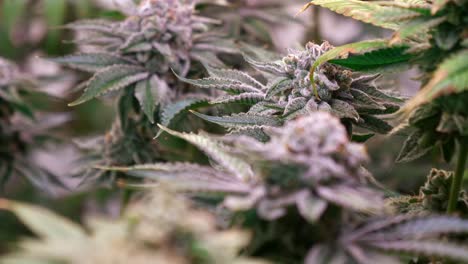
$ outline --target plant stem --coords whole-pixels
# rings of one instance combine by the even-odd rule
[[[465,138],[460,138],[458,141],[459,145],[458,152],[458,157],[454,177],[452,181],[449,200],[447,209],[447,213],[451,213],[455,212],[460,191],[465,168],[468,154],[468,140]]]

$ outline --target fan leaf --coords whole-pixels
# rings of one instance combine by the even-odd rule
[[[378,49],[374,51],[368,52],[362,54],[352,55],[345,59],[334,59],[329,61],[330,63],[342,66],[358,71],[365,71],[378,70],[393,66],[400,65],[403,63],[407,63],[414,55],[405,52],[407,49],[407,47],[401,46],[395,46],[393,47]]]
[[[177,77],[181,81],[195,86],[200,88],[215,89],[225,91],[230,93],[237,94],[245,92],[260,92],[260,90],[252,85],[246,84],[239,81],[229,79],[225,78],[211,77],[200,79],[188,79],[174,73]]]
[[[158,88],[153,86],[157,83],[151,81],[151,78],[148,79],[138,82],[135,87],[135,96],[138,100],[145,114],[151,123],[154,123],[154,112],[159,101],[157,92]]]
[[[86,87],[82,96],[75,101],[69,104],[69,106],[75,106],[81,104],[106,93],[112,91],[119,90],[139,81],[146,79],[150,74],[143,68],[134,66],[126,65],[114,65],[97,72],[89,82],[88,82]]]
[[[103,69],[110,66],[117,65],[127,65],[131,63],[129,61],[121,57],[107,53],[88,53],[84,54],[76,54],[62,57],[52,58],[48,59],[57,63],[63,64],[71,68],[80,70],[88,72],[95,72]]]
[[[229,128],[237,128],[255,126],[280,126],[282,123],[282,121],[276,117],[272,116],[268,116],[242,113],[238,114],[234,114],[229,116],[224,116],[220,117],[216,116],[210,116],[195,112],[191,110],[192,113],[206,121],[214,123]]]
[[[265,99],[265,95],[262,93],[251,92],[241,93],[243,94],[233,95],[223,96],[221,97],[210,101],[210,104],[223,104],[236,103],[240,104],[253,105]]]
[[[253,86],[259,89],[265,89],[264,85],[249,75],[243,72],[237,70],[229,69],[221,69],[215,68],[208,66],[204,67],[207,69],[211,77],[222,78],[230,79],[235,81],[239,81],[245,84]]]
[[[185,114],[188,110],[201,108],[210,105],[207,99],[194,98],[192,99],[186,99],[175,102],[176,103],[169,104],[163,108],[161,116],[161,125],[165,127],[171,127],[174,122],[181,116]],[[163,131],[161,129],[155,137],[155,138],[159,137]]]
[[[377,26],[389,29],[395,30],[398,28],[398,24],[393,22],[389,22],[383,21],[379,14],[384,14],[393,9],[390,7],[383,6],[378,3],[371,2],[367,1],[351,0],[313,0],[303,8],[303,10],[307,9],[309,6],[314,5],[320,6],[331,10],[332,11],[345,16],[351,17],[354,19]],[[401,10],[402,13],[406,10]]]
[[[224,168],[231,173],[241,180],[246,181],[254,177],[251,165],[239,158],[228,153],[225,149],[221,143],[203,134],[183,133],[171,130],[163,126],[159,125],[160,128],[169,134],[178,137],[187,141],[196,146],[200,149],[209,157],[215,161]]]

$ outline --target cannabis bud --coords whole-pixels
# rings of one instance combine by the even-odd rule
[[[115,121],[111,130],[106,136],[95,140],[96,144],[90,149],[93,165],[129,165],[164,159],[155,144],[148,144],[157,132],[155,126],[150,124],[156,122],[163,123],[167,116],[174,117],[179,111],[177,104],[174,111],[170,106],[181,102],[174,99],[194,99],[190,102],[198,102],[197,96],[190,97],[190,91],[186,85],[177,80],[172,72],[185,76],[198,65],[201,70],[201,64],[207,65],[224,66],[216,54],[236,52],[231,42],[215,30],[219,21],[195,15],[195,1],[183,0],[157,1],[152,0],[145,0],[140,2],[134,14],[122,21],[84,20],[72,23],[65,26],[76,31],[78,38],[76,42],[84,48],[88,48],[88,52],[52,59],[76,69],[94,73],[93,77],[85,83],[84,94],[70,105],[77,105],[97,97],[123,90],[119,96],[118,108],[119,118]],[[87,169],[84,178],[99,178],[101,171]],[[93,167],[86,163],[86,168]]]
[[[417,214],[434,213],[442,213],[446,212],[448,204],[451,186],[454,176],[453,172],[449,172],[444,170],[432,169],[427,177],[425,184],[420,188],[418,196],[400,196],[387,199],[389,205],[397,209],[398,212],[403,213]],[[457,208],[464,214],[468,214],[468,195],[463,189],[459,194],[457,205]]]
[[[283,127],[266,129],[266,133],[270,136],[270,141],[261,144],[251,137],[241,137],[234,140],[233,148],[243,150],[246,159],[258,156],[259,169],[252,184],[253,188],[248,199],[232,196],[226,199],[226,205],[232,209],[244,206],[247,199],[254,203],[260,215],[268,219],[275,219],[286,213],[285,207],[295,204],[306,219],[316,221],[327,203],[336,204],[345,208],[368,212],[382,209],[376,206],[381,198],[380,194],[369,189],[363,185],[368,175],[361,166],[367,162],[367,155],[363,145],[350,142],[346,130],[337,118],[326,112],[316,112],[287,122]],[[369,198],[376,202],[372,205],[364,201],[365,197]],[[257,186],[256,181],[262,181]]]
[[[423,187],[420,188],[420,195],[422,202],[423,207],[428,211],[441,213],[446,211],[448,203],[450,191],[450,187],[453,180],[453,172],[449,172],[442,170],[432,169],[430,173],[427,178],[427,180]],[[457,208],[464,213],[468,213],[468,195],[465,191],[461,191],[459,195],[458,204]]]
[[[200,148],[220,166],[215,168],[183,163],[167,163],[140,165],[128,168],[108,168],[114,170],[126,172],[131,175],[170,183],[180,190],[200,193],[207,192],[219,192],[227,195],[223,205],[234,211],[241,211],[255,209],[263,219],[277,219],[285,215],[288,208],[295,205],[306,220],[313,222],[318,220],[329,204],[360,212],[371,213],[379,212],[383,207],[381,194],[366,186],[369,174],[360,166],[368,160],[363,145],[350,142],[345,129],[337,118],[326,112],[319,111],[288,122],[281,128],[264,129],[271,141],[263,143],[246,136],[228,136],[221,138],[207,135],[203,133],[196,135],[176,132],[163,127],[164,131],[186,140]]]
[[[308,43],[304,50],[290,50],[289,54],[282,58],[271,59],[277,56],[247,45],[244,49],[244,57],[248,63],[262,73],[267,80],[266,84],[261,83],[252,77],[243,72],[232,70],[221,70],[208,67],[210,77],[199,80],[190,80],[179,76],[181,80],[199,87],[218,89],[230,94],[213,100],[212,104],[238,103],[252,106],[246,114],[234,114],[230,116],[220,117],[199,116],[207,120],[224,126],[234,131],[242,129],[244,132],[257,126],[277,126],[288,120],[320,110],[327,111],[342,119],[348,130],[352,131],[352,125],[360,126],[373,132],[387,133],[392,127],[377,116],[396,112],[399,108],[398,104],[400,100],[381,91],[375,87],[374,81],[379,75],[360,75],[328,63],[322,65],[314,73],[314,84],[311,83],[310,69],[319,56],[333,47],[326,42],[320,45]]]
[[[94,73],[93,77],[86,83],[84,94],[70,105],[76,105],[111,92],[125,88],[134,89],[133,93],[140,103],[142,109],[150,121],[154,123],[154,114],[157,106],[172,101],[175,96],[184,90],[171,73],[171,69],[182,76],[186,76],[193,62],[198,62],[208,65],[225,66],[217,57],[216,53],[232,53],[237,52],[232,43],[213,31],[213,27],[219,23],[219,21],[194,15],[194,1],[184,0],[158,1],[152,0],[146,0],[141,2],[135,15],[127,17],[123,22],[114,22],[102,20],[85,20],[72,23],[65,26],[76,31],[78,35],[85,36],[76,40],[77,43],[90,48],[91,52],[52,59],[56,61],[77,69]]]
[[[341,124],[339,120],[325,112],[315,112],[288,122],[281,128],[271,128],[266,131],[272,140],[264,144],[257,144],[249,138],[244,139],[242,146],[247,149],[250,146],[256,146],[248,150],[260,153],[266,160],[284,162],[290,162],[306,166],[307,170],[301,178],[317,181],[327,181],[334,178],[345,179],[349,179],[355,177],[358,181],[363,180],[361,165],[367,162],[367,155],[363,145],[349,142],[348,136],[345,129]]]

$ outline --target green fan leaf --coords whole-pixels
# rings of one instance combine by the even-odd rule
[[[129,61],[121,57],[112,54],[106,53],[88,53],[84,54],[76,54],[62,57],[52,58],[50,60],[57,63],[63,64],[71,68],[80,70],[88,72],[95,72],[103,69],[110,66],[117,65],[126,65],[131,63]]]
[[[334,59],[329,61],[330,63],[346,67],[357,71],[361,71],[382,70],[386,68],[391,67],[398,66],[409,61],[409,60],[415,56],[412,54],[406,53],[407,47],[401,46],[393,46],[393,47],[378,49],[374,51],[368,52],[362,54],[352,55],[345,59]]]
[[[154,123],[154,112],[158,103],[158,96],[157,92],[158,88],[154,86],[158,83],[151,81],[151,78],[148,78],[137,83],[135,87],[135,96],[138,100],[145,114],[151,123]]]
[[[161,124],[165,127],[169,127],[181,116],[188,112],[188,110],[192,110],[197,109],[201,107],[209,106],[210,105],[207,99],[193,98],[195,99],[186,99],[175,102],[176,103],[169,104],[162,109],[161,120]],[[156,136],[158,138],[163,131],[161,129]]]
[[[303,10],[307,9],[310,5],[315,5],[323,7],[342,15],[350,17],[354,19],[375,25],[381,27],[394,30],[398,29],[398,24],[390,22],[383,22],[379,14],[384,14],[393,8],[384,6],[383,6],[378,3],[366,1],[354,0],[313,0],[302,9]],[[404,8],[401,12],[405,12]]]
[[[97,72],[93,77],[87,84],[85,89],[83,95],[75,101],[69,104],[69,106],[75,106],[83,103],[108,92],[118,90],[126,87],[132,84],[145,79],[149,76],[149,73],[143,68],[135,66],[125,65],[114,65]]]

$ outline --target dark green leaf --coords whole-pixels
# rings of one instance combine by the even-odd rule
[[[82,96],[75,101],[69,104],[69,106],[73,106],[78,105],[111,91],[118,90],[126,87],[129,85],[145,79],[148,77],[149,73],[143,68],[135,66],[125,65],[114,65],[97,72],[89,82],[88,82],[86,87]]]
[[[49,60],[59,63],[64,64],[72,68],[84,71],[91,72],[95,72],[104,68],[115,65],[130,64],[130,62],[121,57],[112,54],[106,53],[87,53],[85,54],[78,54],[70,55],[62,57],[52,58]]]
[[[416,131],[411,134],[406,140],[396,160],[396,162],[408,162],[416,159],[423,156],[424,155],[432,148],[430,147],[422,148],[418,143],[420,139],[422,136],[421,132]]]
[[[392,46],[394,47],[384,48],[368,52],[362,54],[352,55],[345,59],[335,59],[328,61],[331,63],[349,68],[353,70],[360,71],[381,70],[388,67],[392,67],[403,63],[407,63],[410,59],[415,58],[413,54],[406,53],[407,47],[403,46]]]

